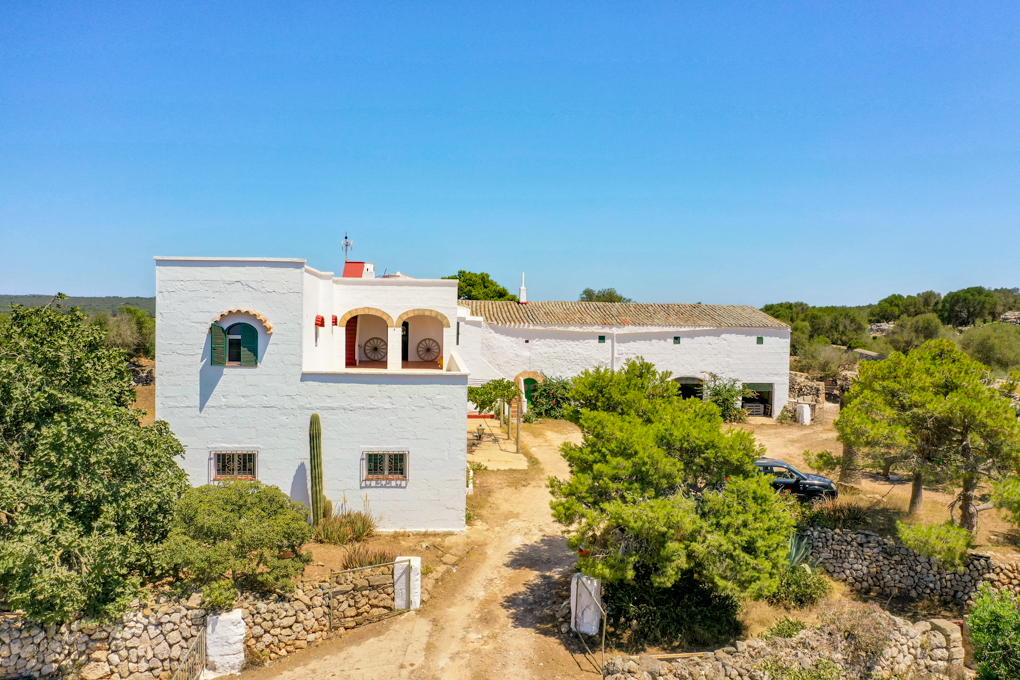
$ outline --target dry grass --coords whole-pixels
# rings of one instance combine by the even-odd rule
[[[820,614],[826,607],[838,602],[852,600],[846,586],[842,583],[828,579],[832,589],[831,594],[825,599],[814,605],[798,608],[789,608],[781,606],[772,605],[764,601],[746,601],[742,603],[741,611],[738,617],[744,628],[744,635],[749,638],[756,637],[764,632],[780,619],[788,617],[800,620],[811,626],[818,622]]]

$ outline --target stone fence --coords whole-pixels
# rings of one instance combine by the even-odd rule
[[[852,659],[860,659],[848,645],[846,638],[831,626],[803,630],[792,638],[778,638],[737,641],[733,647],[727,647],[711,653],[668,661],[660,661],[651,656],[609,658],[603,673],[610,680],[649,680],[654,677],[672,680],[724,680],[731,677],[746,680],[766,680],[777,675],[766,672],[773,663],[795,670],[817,668],[820,663],[828,662],[845,669],[855,666],[859,676],[879,678],[929,676],[953,678],[963,676],[964,650],[961,631],[957,624],[943,620],[923,621],[913,625],[902,619],[886,615],[891,621],[891,633],[882,649],[873,660],[854,663]]]
[[[851,589],[865,594],[914,599],[934,598],[946,603],[967,603],[983,581],[1020,595],[1020,563],[1001,560],[992,555],[972,553],[966,565],[959,571],[944,569],[938,562],[920,555],[898,542],[869,531],[854,531],[832,530],[815,527],[804,532],[804,537],[811,547],[810,554],[823,564],[831,577],[847,584]]]
[[[192,642],[206,627],[209,617],[201,605],[201,596],[195,593],[188,600],[159,595],[154,603],[136,602],[117,622],[101,624],[80,620],[58,626],[37,624],[15,614],[0,614],[0,680],[26,677],[65,676],[78,669],[82,680],[169,680]],[[417,608],[420,598],[420,558],[401,558],[409,561],[335,573],[326,581],[303,580],[294,592],[263,599],[244,597],[238,603],[245,626],[243,642],[246,659],[256,663],[283,657],[319,640],[388,615],[397,609]]]

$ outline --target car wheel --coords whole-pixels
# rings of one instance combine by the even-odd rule
[[[827,499],[824,494],[819,494],[809,498],[808,501],[812,506],[817,506],[826,501]]]

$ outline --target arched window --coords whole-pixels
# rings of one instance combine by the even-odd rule
[[[256,366],[258,362],[258,332],[254,327],[246,323],[234,323],[225,330],[217,324],[211,325],[212,347],[211,364],[215,366]]]

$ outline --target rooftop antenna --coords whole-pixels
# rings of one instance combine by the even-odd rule
[[[345,232],[344,239],[342,243],[342,248],[345,254],[345,262],[349,261],[348,260],[348,255],[349,251],[353,250],[353,242],[349,240],[347,232]]]

